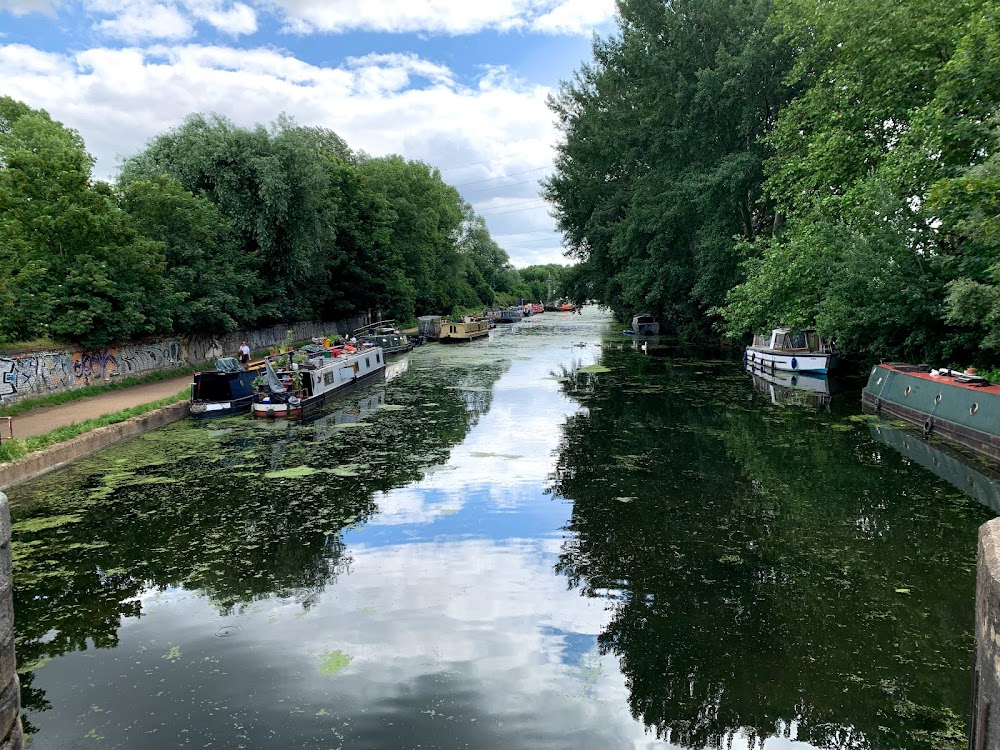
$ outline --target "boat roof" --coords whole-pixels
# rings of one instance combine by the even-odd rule
[[[946,383],[954,387],[965,388],[980,393],[988,393],[1000,396],[1000,384],[994,384],[983,378],[974,375],[967,383],[957,379],[963,375],[940,374],[932,376],[931,372],[920,367],[903,363],[882,363],[877,366],[902,374],[935,383]]]

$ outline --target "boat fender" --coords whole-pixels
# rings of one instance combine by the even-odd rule
[[[190,412],[193,414],[204,414],[207,410],[207,406],[202,403],[193,403],[190,407]]]
[[[925,421],[923,425],[923,432],[925,436],[930,434],[933,431],[934,425],[933,417],[928,416]]]
[[[299,398],[295,396],[290,396],[287,401],[288,404],[293,406],[297,405],[301,402]]]
[[[880,397],[876,397],[874,407],[877,412],[881,411],[882,402]]]
[[[791,360],[791,366],[793,370],[797,370],[797,360],[794,356]]]

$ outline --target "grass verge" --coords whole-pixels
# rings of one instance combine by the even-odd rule
[[[0,407],[0,416],[16,416],[40,408],[59,405],[107,392],[120,390],[138,385],[162,381],[199,371],[204,368],[186,367],[181,367],[155,371],[144,375],[115,380],[101,385],[86,386],[72,390],[24,399],[8,406]]]
[[[110,414],[53,430],[43,435],[3,440],[0,444],[0,463],[7,463],[23,457],[29,454],[69,440],[79,435],[101,427],[125,421],[129,419],[188,399],[190,394],[187,388],[175,395],[153,402],[129,408]]]

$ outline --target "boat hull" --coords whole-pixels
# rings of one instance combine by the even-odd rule
[[[486,330],[468,334],[454,335],[447,335],[443,334],[438,341],[443,344],[468,342],[489,336],[489,329]]]
[[[901,371],[895,366],[878,365],[873,369],[862,395],[863,406],[866,411],[889,415],[920,428],[924,435],[940,437],[1000,462],[1000,387],[994,386],[979,388],[958,384],[950,378],[937,378],[913,368],[913,372]]]
[[[199,420],[206,420],[220,418],[247,413],[251,408],[255,397],[251,395],[242,398],[225,401],[203,401],[191,400],[190,413],[193,418]]]
[[[834,353],[806,352],[786,352],[759,348],[751,346],[747,348],[744,357],[745,363],[761,372],[772,372],[776,370],[781,370],[791,372],[816,373],[827,373],[839,367],[839,356]]]

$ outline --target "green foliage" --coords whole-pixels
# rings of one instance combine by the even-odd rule
[[[704,313],[718,305],[741,276],[735,237],[750,239],[769,232],[774,220],[772,207],[761,193],[762,167],[768,149],[760,138],[772,124],[779,105],[789,96],[781,78],[790,65],[790,54],[769,25],[770,3],[760,0],[684,0],[667,5],[649,0],[621,0],[618,35],[594,42],[594,64],[584,65],[550,102],[566,137],[558,149],[555,174],[545,186],[572,255],[585,263],[573,276],[579,299],[590,297],[610,306],[623,319],[638,311],[651,311],[674,330],[704,330],[711,320]]]
[[[137,233],[128,215],[119,208],[109,187],[91,180],[91,161],[78,134],[51,120],[45,112],[33,110],[4,97],[0,101],[0,247],[0,309],[0,340],[14,340],[48,336],[95,346],[168,329],[172,296],[163,283],[164,257],[161,245]]]
[[[191,115],[181,126],[154,138],[141,152],[126,160],[115,188],[91,181],[91,160],[79,135],[10,97],[0,100],[0,343],[51,337],[91,347],[158,333],[216,333],[295,320],[335,319],[371,311],[406,321],[419,314],[482,306],[530,295],[506,254],[491,238],[485,224],[431,166],[394,156],[376,159],[357,155],[331,130],[299,126],[283,115],[269,127],[243,128],[220,116]]]

